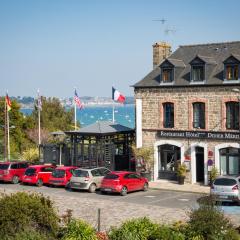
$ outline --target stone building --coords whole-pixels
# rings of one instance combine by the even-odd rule
[[[209,172],[214,165],[223,175],[240,174],[240,136],[239,132],[240,84],[240,42],[232,42],[194,45],[180,46],[175,52],[165,51],[167,44],[153,44],[154,69],[140,81],[134,85],[136,105],[136,141],[137,147],[150,146],[154,147],[154,180],[161,179],[167,179],[172,180],[176,179],[176,167],[178,161],[187,165],[189,170],[187,180],[192,183],[201,183],[208,184]],[[156,51],[171,54],[167,56],[156,54]],[[157,65],[157,56],[160,58]]]

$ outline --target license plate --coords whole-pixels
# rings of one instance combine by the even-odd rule
[[[30,181],[31,179],[32,178],[27,178],[24,180]]]
[[[223,199],[227,199],[229,197],[225,195],[220,195],[219,198]]]
[[[112,189],[110,188],[104,188],[104,191],[112,191]]]

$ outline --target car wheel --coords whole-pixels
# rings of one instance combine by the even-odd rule
[[[94,193],[96,190],[96,185],[92,183],[89,187],[89,191],[90,193]]]
[[[13,176],[12,183],[14,184],[18,184],[19,182],[19,177],[17,176]]]
[[[128,190],[126,186],[123,186],[120,193],[121,196],[126,196],[128,192]]]
[[[36,184],[38,187],[42,187],[43,185],[43,181],[40,179],[39,178]]]
[[[143,187],[143,191],[147,191],[148,189],[148,183],[145,183]]]
[[[71,189],[71,183],[69,182],[67,182],[65,186],[66,189],[69,190]]]

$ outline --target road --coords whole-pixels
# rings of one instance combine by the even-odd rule
[[[63,188],[52,188],[44,186],[40,188],[33,186],[28,186],[8,184],[0,184],[0,192],[6,191],[7,193],[19,191],[30,191],[39,192],[50,197],[54,202],[60,214],[62,214],[68,209],[72,209],[75,217],[82,218],[96,227],[96,217],[97,209],[100,208],[102,216],[102,228],[105,230],[114,225],[118,225],[122,222],[130,218],[148,216],[153,220],[158,222],[165,223],[181,220],[186,220],[190,210],[197,207],[196,199],[204,195],[200,194],[162,190],[150,190],[146,192],[138,192],[130,193],[126,196],[123,197],[117,194],[111,194],[103,195],[98,192],[96,193],[90,193],[83,191],[67,191]],[[236,206],[223,206],[223,210],[228,214],[235,224],[240,224],[240,207]]]

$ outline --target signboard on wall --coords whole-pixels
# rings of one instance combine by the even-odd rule
[[[178,138],[197,139],[205,139],[224,140],[228,140],[232,141],[234,140],[239,141],[240,139],[240,133],[238,132],[221,132],[197,131],[177,131],[165,130],[161,130],[157,132],[157,137],[160,138]]]

